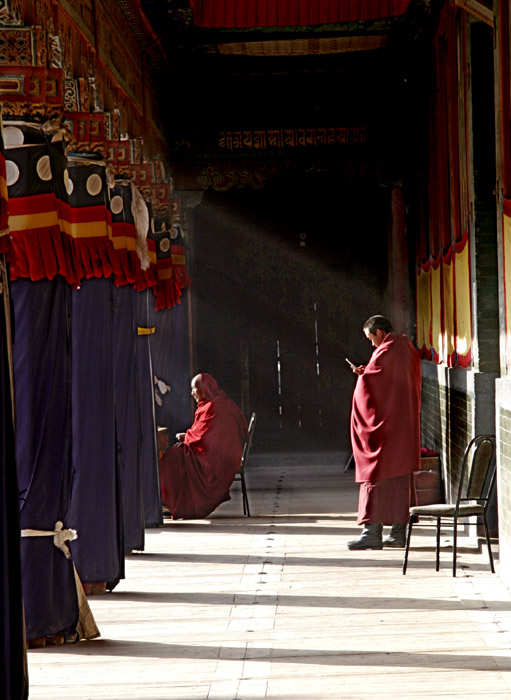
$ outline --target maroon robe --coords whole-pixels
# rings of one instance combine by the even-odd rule
[[[160,473],[162,500],[174,519],[204,518],[223,502],[230,499],[229,489],[240,466],[243,446],[248,434],[247,423],[236,403],[227,397],[210,375],[203,373],[201,377],[206,399],[198,403],[193,424],[187,431],[183,442],[167,450],[160,461]]]
[[[420,360],[417,352],[406,336],[389,333],[384,340],[374,351],[362,375],[358,377],[353,397],[351,423],[351,438],[356,471],[356,481],[361,483],[359,510],[359,524],[366,522],[383,522],[388,525],[394,522],[407,522],[401,518],[408,512],[409,496],[403,506],[404,493],[410,493],[406,485],[410,480],[405,478],[402,484],[399,480],[384,485],[384,481],[411,474],[420,468],[420,405],[421,373]],[[384,488],[386,493],[377,493]]]

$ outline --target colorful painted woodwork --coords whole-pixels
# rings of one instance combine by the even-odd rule
[[[61,274],[73,287],[90,276],[113,276],[116,285],[133,284],[138,291],[154,287],[158,308],[168,308],[179,302],[183,287],[183,270],[180,255],[179,270],[180,285],[173,278],[169,236],[165,254],[150,227],[154,217],[168,216],[167,230],[181,222],[167,160],[167,150],[153,110],[154,97],[151,77],[155,55],[148,61],[145,53],[154,40],[154,33],[141,11],[128,12],[124,4],[97,0],[58,1],[0,0],[0,100],[5,127],[13,139],[7,146],[5,183],[10,199],[10,256],[13,275],[37,279]],[[134,200],[149,211],[146,230],[142,231],[134,222],[130,208]],[[47,178],[41,177],[40,162],[45,162]],[[91,194],[87,184],[93,181],[98,185]],[[107,186],[107,168],[113,184]],[[55,133],[61,134],[56,144]]]

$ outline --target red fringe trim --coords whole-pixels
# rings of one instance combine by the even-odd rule
[[[467,353],[467,354],[463,355],[457,354],[457,364],[461,367],[465,368],[469,366],[471,366],[470,365],[472,361],[472,349],[471,347]]]
[[[10,236],[8,235],[3,235],[5,236],[0,236],[0,254],[8,253],[10,249]]]
[[[172,277],[171,279],[158,280],[157,286],[152,288],[156,298],[155,303],[155,309],[159,310],[173,307],[181,302],[180,298],[182,293]]]
[[[111,225],[111,237],[102,236],[74,237],[62,231],[72,231],[72,222],[89,220],[93,223],[98,220],[98,211],[80,211],[57,199],[54,203],[60,224],[49,227],[17,231],[0,238],[0,252],[7,252],[12,279],[26,278],[36,281],[44,278],[51,279],[60,274],[72,287],[78,287],[83,279],[112,277],[116,286],[132,285],[137,292],[152,288],[156,298],[156,309],[171,308],[180,302],[181,289],[188,287],[191,281],[185,265],[172,265],[171,257],[152,263],[146,270],[142,270],[137,252],[128,248],[136,245],[135,227],[125,223]],[[154,241],[147,239],[149,259],[156,260],[156,249]],[[174,246],[174,255],[184,255],[184,247]],[[122,244],[120,248],[114,247],[114,241]],[[110,223],[107,211],[105,227]],[[19,205],[31,205],[20,201]]]
[[[153,288],[158,284],[157,268],[156,259],[157,261],[156,245],[155,241],[147,237],[146,242],[149,260],[155,262],[150,262],[149,266],[146,270],[142,270],[140,266],[140,261],[136,252],[133,253],[137,272],[137,278],[134,284],[134,289],[137,291],[142,291],[148,288]]]
[[[0,193],[0,231],[4,230],[8,228],[8,215],[9,217],[8,208],[8,201]],[[1,179],[1,173],[0,176],[0,191],[2,186]]]
[[[93,238],[75,238],[74,245],[77,266],[80,272],[80,277],[88,279],[105,277],[106,278],[110,277],[115,273],[120,274],[121,270],[119,262],[109,239]]]
[[[122,272],[121,274],[114,274],[114,282],[116,286],[132,285],[136,291],[141,291],[155,286],[158,282],[156,271],[156,267],[152,265],[146,270],[141,270],[140,261],[136,252],[131,250],[121,249],[116,252]]]
[[[467,244],[469,239],[468,234],[468,232],[465,232],[461,239],[459,241],[455,241],[452,245],[453,248],[455,253],[459,253],[463,252],[464,249]]]
[[[10,248],[8,258],[10,269],[11,279],[25,278],[37,281],[46,278],[51,280],[59,273],[71,285],[75,287],[79,284],[80,277],[73,263],[73,244],[67,235],[62,233],[59,227],[55,226],[46,228],[30,229],[11,233]]]
[[[181,290],[174,274],[171,257],[165,257],[157,260],[156,266],[158,279],[157,286],[153,288],[156,298],[156,310],[167,308],[171,308],[180,302],[180,298],[182,294]]]
[[[185,250],[183,246],[175,245],[171,245],[172,269],[178,285],[180,289],[188,288],[191,284],[191,278],[188,272],[185,264],[176,264],[174,261],[177,256],[185,257]]]

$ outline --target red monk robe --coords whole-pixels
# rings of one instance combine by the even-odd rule
[[[201,376],[205,399],[198,402],[193,425],[186,432],[183,441],[167,450],[160,461],[160,473],[162,500],[174,519],[185,519],[204,518],[223,502],[230,499],[229,489],[240,466],[243,447],[248,435],[247,423],[238,406],[219,388],[215,379],[203,372]]]
[[[358,522],[382,522],[386,524],[407,521],[409,497],[404,502],[397,491],[409,491],[409,475],[420,468],[420,407],[421,369],[419,356],[407,336],[388,333],[381,344],[375,349],[367,366],[358,378],[353,397],[351,424],[351,438],[356,471],[356,481],[361,483]],[[381,484],[388,479],[388,484]]]

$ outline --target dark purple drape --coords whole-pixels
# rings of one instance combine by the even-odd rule
[[[73,555],[82,582],[106,582],[109,589],[113,588],[124,575],[124,554],[121,486],[116,454],[113,354],[113,339],[112,282],[107,278],[85,280],[80,289],[72,291],[72,338],[73,360],[72,366],[73,426],[73,481],[70,523],[78,532],[78,539],[72,543]]]
[[[195,406],[190,393],[191,371],[189,359],[188,338],[187,300],[185,294],[182,298],[182,303],[170,309],[161,310],[156,312],[156,331],[151,340],[151,346],[154,374],[159,378],[171,386],[171,391],[161,396],[161,406],[156,403],[156,425],[168,428],[170,444],[172,444],[175,433],[185,431],[192,423]]]
[[[58,275],[54,280],[33,281],[20,279],[12,283],[15,334],[13,347],[16,394],[16,453],[22,528],[53,531],[57,521],[62,521],[65,528],[75,526],[69,516],[71,478],[71,364],[69,324],[70,288]],[[78,618],[78,607],[73,565],[60,549],[54,546],[52,536],[22,538],[22,577],[27,636],[29,640],[51,635],[74,633]]]
[[[154,293],[150,290],[136,292],[132,289],[133,307],[133,317],[137,331],[136,344],[136,359],[139,393],[139,424],[141,433],[140,458],[144,503],[144,515],[146,527],[157,527],[163,523],[162,515],[155,416],[153,384],[153,373],[151,353],[151,333],[145,334],[143,330],[137,329],[151,329],[155,327]]]
[[[125,549],[130,551],[134,549],[143,550],[145,529],[143,495],[140,458],[141,433],[138,418],[139,392],[136,359],[136,329],[133,316],[133,298],[129,286],[113,287],[114,341],[114,365],[115,413],[117,456],[121,477]]]
[[[7,345],[7,330],[4,309],[4,296],[0,294],[0,528],[1,556],[0,592],[1,605],[0,616],[0,696],[6,700],[25,700],[28,696],[28,684],[25,672],[25,661],[22,596],[20,536],[20,524],[14,436]]]

